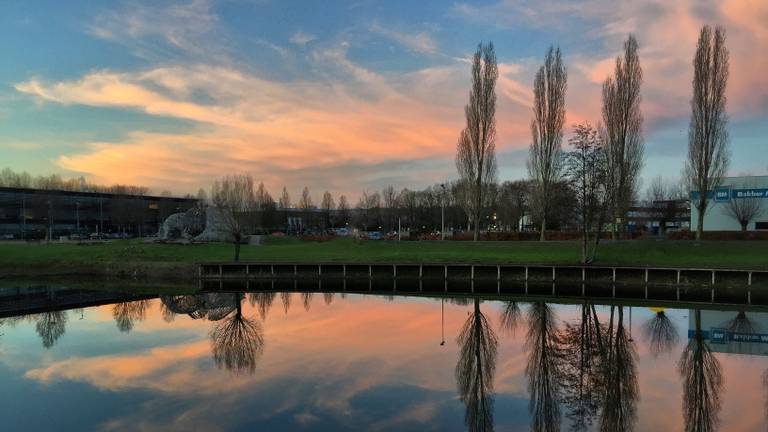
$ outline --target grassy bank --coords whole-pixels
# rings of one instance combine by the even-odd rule
[[[195,278],[195,263],[203,261],[231,261],[233,256],[233,247],[228,244],[208,244],[190,245],[154,244],[134,240],[88,245],[66,244],[0,244],[0,276],[84,275],[126,277],[146,277],[176,279]],[[535,263],[577,264],[579,259],[579,246],[577,242],[424,242],[356,241],[352,239],[340,239],[323,243],[303,242],[293,238],[270,238],[264,246],[243,246],[241,253],[241,261],[290,261],[305,262],[328,261],[351,262],[438,262]],[[612,265],[768,269],[768,242],[756,241],[631,241],[627,242],[607,242],[602,244],[595,264]]]

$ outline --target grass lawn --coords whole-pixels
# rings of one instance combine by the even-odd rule
[[[241,261],[279,261],[302,262],[332,261],[347,262],[472,262],[495,263],[545,263],[576,264],[579,260],[579,242],[489,242],[427,241],[421,242],[367,241],[361,242],[346,238],[323,243],[304,242],[294,238],[270,238],[263,246],[242,246]],[[233,246],[229,244],[176,245],[143,243],[137,240],[129,240],[90,245],[62,244],[0,244],[0,270],[38,265],[42,267],[108,263],[116,265],[123,263],[155,265],[188,264],[204,261],[231,261],[233,257]],[[638,266],[707,267],[768,269],[768,241],[670,241],[640,240],[623,242],[606,242],[601,244],[596,263]]]

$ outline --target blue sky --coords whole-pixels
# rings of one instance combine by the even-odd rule
[[[768,169],[768,82],[763,71],[768,70],[768,4],[757,0],[622,2],[593,0],[577,3],[555,0],[537,2],[485,1],[481,2],[194,0],[149,2],[133,1],[6,2],[0,21],[0,165],[37,174],[83,175],[99,183],[139,183],[158,191],[193,192],[225,174],[248,172],[275,193],[285,184],[296,196],[305,184],[319,197],[324,189],[356,196],[363,190],[393,186],[417,188],[456,177],[453,156],[469,88],[469,57],[479,41],[494,41],[500,64],[497,123],[501,181],[524,177],[533,75],[550,43],[562,47],[569,72],[568,125],[581,121],[599,122],[599,87],[628,33],[637,34],[645,77],[643,93],[646,147],[645,180],[661,174],[670,182],[679,178],[686,150],[692,56],[701,25],[724,25],[731,54],[731,77],[728,90],[733,174],[765,174]]]

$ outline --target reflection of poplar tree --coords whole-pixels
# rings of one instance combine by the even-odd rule
[[[502,329],[514,334],[520,318],[521,312],[519,305],[514,301],[507,301],[501,314],[500,325]]]
[[[113,307],[113,316],[119,331],[128,333],[133,329],[135,322],[143,321],[146,317],[146,312],[150,304],[150,300],[140,300],[136,301],[116,303]]]
[[[706,432],[715,430],[719,421],[718,416],[721,406],[720,394],[723,387],[723,381],[719,362],[713,354],[709,346],[704,340],[701,328],[701,310],[694,310],[695,318],[695,331],[685,348],[678,364],[678,370],[683,380],[683,412],[686,431]]]
[[[245,373],[252,374],[255,370],[256,362],[263,351],[264,343],[262,329],[258,321],[243,316],[239,296],[235,300],[234,313],[217,322],[210,334],[215,364],[221,369],[225,369],[236,374]]]
[[[532,304],[528,311],[528,330],[526,340],[526,348],[528,352],[528,362],[526,368],[526,375],[528,376],[529,410],[532,416],[532,430],[536,432],[543,431],[558,431],[560,427],[560,411],[558,406],[560,395],[557,379],[560,375],[559,371],[558,338],[554,313],[546,303],[538,302]]]
[[[313,293],[309,292],[305,292],[301,294],[302,296],[303,305],[306,311],[310,311],[313,294]]]
[[[664,311],[662,310],[656,312],[655,316],[646,322],[643,326],[643,332],[647,341],[651,354],[655,357],[662,353],[668,353],[678,343],[678,335],[674,325]]]
[[[47,349],[51,348],[61,336],[63,336],[66,330],[66,323],[68,318],[66,312],[62,311],[49,311],[36,315],[36,330],[42,341],[44,347]]]
[[[606,432],[633,430],[636,417],[636,406],[639,395],[639,391],[637,379],[636,361],[637,355],[634,343],[629,341],[629,337],[623,323],[623,306],[611,306],[611,313],[604,351],[603,368],[605,392],[602,399],[603,403],[600,430]],[[615,308],[618,309],[618,318],[614,329]]]
[[[287,314],[290,308],[291,300],[291,293],[285,292],[280,293],[280,294],[285,314]]]
[[[456,366],[455,372],[460,399],[466,405],[465,422],[469,431],[493,431],[493,379],[495,372],[498,341],[485,316],[480,311],[480,299],[474,298],[474,311],[466,321],[457,339],[460,350],[459,360]]]
[[[561,341],[562,357],[562,380],[563,402],[568,408],[567,416],[571,419],[571,429],[575,431],[584,431],[590,428],[601,404],[602,377],[600,373],[601,363],[601,328],[593,305],[584,302],[581,307],[581,319],[578,325],[567,323],[562,333]]]

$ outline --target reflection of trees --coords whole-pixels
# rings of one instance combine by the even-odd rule
[[[578,325],[567,322],[561,336],[562,372],[561,384],[562,388],[562,400],[568,408],[568,416],[571,420],[572,430],[582,431],[590,428],[602,402],[601,349],[602,343],[600,338],[605,330],[600,324],[594,306],[586,302],[581,305],[581,319]]]
[[[521,314],[521,310],[517,302],[513,301],[508,301],[504,306],[504,308],[501,314],[500,322],[500,326],[502,329],[514,334],[516,328],[519,322]]]
[[[248,294],[250,306],[258,306],[259,315],[263,321],[266,320],[268,313],[271,308],[274,301],[277,296],[277,292],[257,292]]]
[[[647,321],[643,326],[643,332],[647,341],[651,354],[655,357],[662,353],[668,353],[678,343],[678,335],[673,323],[663,310],[659,310],[654,317]]]
[[[285,314],[287,314],[290,308],[291,300],[291,293],[287,292],[281,292],[280,295],[282,302]]]
[[[324,303],[327,305],[331,305],[333,301],[334,297],[334,293],[329,292],[325,292],[324,294],[323,292]]]
[[[143,321],[146,317],[146,312],[150,304],[150,300],[140,300],[136,301],[116,303],[113,307],[113,315],[118,329],[122,332],[130,332],[133,328],[135,322]]]
[[[241,306],[242,294],[236,294],[232,299],[232,312],[216,323],[210,334],[215,364],[221,368],[237,374],[244,373],[253,373],[258,359],[263,351],[264,341],[261,327],[258,321],[243,316]]]
[[[558,338],[554,313],[546,303],[537,302],[532,304],[528,310],[528,330],[526,340],[526,348],[528,352],[528,363],[526,367],[526,374],[528,378],[528,388],[530,397],[529,410],[532,416],[532,431],[558,431],[560,426],[559,395],[558,383],[559,373]]]
[[[701,310],[694,310],[695,318],[695,331],[693,337],[689,339],[678,364],[678,370],[683,380],[683,412],[686,431],[712,431],[716,429],[721,404],[720,396],[723,386],[720,364],[713,354],[709,346],[704,340],[701,328]]]
[[[623,306],[611,306],[610,319],[604,345],[603,369],[604,391],[600,427],[600,431],[629,431],[633,430],[636,417],[636,406],[639,395],[636,366],[635,362],[637,357],[636,349],[634,343],[629,341],[629,337],[623,323]]]
[[[51,348],[61,336],[63,336],[66,330],[66,324],[68,317],[65,311],[48,311],[35,316],[36,326],[36,330],[42,341],[44,347],[47,349]]]
[[[309,292],[303,292],[301,295],[304,307],[307,312],[310,311],[312,301],[313,293]]]
[[[480,299],[474,298],[474,311],[466,321],[457,339],[460,350],[459,360],[456,366],[455,372],[460,399],[466,406],[465,423],[470,431],[493,431],[493,379],[495,371],[498,341],[485,316],[480,311]]]
[[[740,310],[735,317],[726,323],[726,327],[730,332],[737,333],[754,333],[754,326],[752,321],[746,314],[743,310]]]

